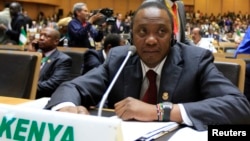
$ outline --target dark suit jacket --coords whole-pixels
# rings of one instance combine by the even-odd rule
[[[246,98],[239,90],[236,86],[235,86],[219,72],[213,62],[213,54],[208,50],[186,45],[181,43],[177,43],[172,47],[162,68],[161,79],[158,94],[158,103],[165,101],[170,101],[174,103],[182,103],[196,130],[203,130],[208,129],[206,125],[215,124],[235,124],[239,123],[244,124],[250,124],[250,105]],[[101,99],[122,63],[128,51],[128,47],[117,47],[111,49],[104,64],[82,76],[75,79],[69,82],[63,83],[52,96],[46,108],[50,108],[62,102],[72,102],[78,105],[83,105],[87,107],[91,105],[96,105]],[[139,56],[136,54],[131,56],[117,80],[108,97],[108,104],[109,108],[113,108],[115,103],[127,97],[140,98],[140,94],[143,76]],[[163,93],[168,93],[169,97],[167,100],[162,99]]]
[[[84,62],[83,66],[83,70],[82,74],[84,74],[90,70],[96,67],[97,67],[102,64],[105,60],[102,52],[104,50],[95,50],[89,49],[91,50],[86,51],[84,55],[84,59],[83,62]]]
[[[111,33],[115,33],[120,34],[124,32],[125,32],[126,28],[126,26],[124,22],[123,21],[120,23],[120,27],[117,26],[116,22],[114,22],[111,26]]]
[[[19,41],[19,36],[21,32],[21,27],[24,27],[25,31],[26,29],[26,21],[25,17],[21,14],[19,14],[11,20],[11,25],[12,29],[11,30],[7,30],[6,34],[12,39],[10,40],[14,40],[18,45]]]
[[[71,68],[72,64],[72,59],[67,55],[57,50],[56,51],[52,53],[49,57],[49,58],[42,68],[40,72],[40,73],[36,98],[46,97],[50,97],[51,95],[55,90],[61,83],[70,79]]]
[[[246,72],[245,76],[246,74],[245,81],[244,94],[245,94],[249,101],[250,101],[250,86],[249,88],[250,84],[250,63],[247,63],[246,66]]]
[[[178,8],[178,12],[180,23],[180,31],[179,29],[180,35],[180,42],[190,45],[194,45],[193,44],[190,39],[187,38],[185,34],[186,24],[186,16],[184,4],[180,1],[176,1],[175,3],[176,3]],[[158,0],[160,1],[166,6],[165,0]]]

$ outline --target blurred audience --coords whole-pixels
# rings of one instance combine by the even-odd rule
[[[191,32],[193,42],[196,46],[206,49],[210,50],[212,53],[216,53],[217,51],[213,45],[210,39],[208,39],[202,38],[202,32],[200,28],[199,27],[195,27],[194,29],[193,27],[192,34]]]
[[[5,6],[3,10],[1,11],[0,12],[0,25],[4,25],[6,27],[11,28],[10,24],[11,22],[10,12],[9,7],[10,3],[5,3]],[[4,30],[0,30],[0,44],[4,44],[9,43],[7,42],[11,39],[10,38],[6,33]]]
[[[21,28],[23,27],[26,31],[26,19],[22,13],[22,11],[21,13],[22,8],[21,4],[17,2],[12,2],[10,5],[9,9],[10,9],[11,22],[11,26],[10,27],[3,25],[5,24],[0,24],[0,30],[1,32],[5,32],[7,36],[8,35],[9,36],[11,40],[13,40],[17,43],[19,43],[19,36],[21,32]]]

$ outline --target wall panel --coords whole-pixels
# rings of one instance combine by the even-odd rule
[[[250,12],[250,1],[248,0],[249,1],[245,0],[237,0],[235,3],[234,11],[237,12],[241,11],[242,14],[244,14],[248,12],[249,14]]]
[[[114,7],[114,1],[116,0],[99,0],[100,2],[100,8],[109,8],[113,9]]]
[[[222,0],[222,5],[223,9],[222,7],[222,13],[226,13],[230,11],[230,12],[234,12],[235,11],[234,7],[235,3],[236,0]]]
[[[205,0],[195,0],[194,7],[195,10],[193,11],[195,12],[199,11],[198,10],[203,13],[207,12],[206,11],[206,7],[207,1]]]
[[[221,11],[222,1],[220,0],[207,0],[207,4],[206,8],[207,8],[206,12],[209,16],[212,12],[214,15],[218,15],[216,14],[221,13]]]
[[[48,5],[46,4],[50,5],[59,6],[61,1],[62,0],[13,0],[11,1],[23,2],[36,3],[45,4]]]
[[[128,10],[127,11],[128,7],[127,1],[118,0],[114,0],[114,14],[119,13],[123,13],[123,17],[125,12],[126,13]]]
[[[184,4],[187,5],[194,5],[194,1],[196,0],[183,0]]]

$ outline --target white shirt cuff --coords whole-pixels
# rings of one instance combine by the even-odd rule
[[[193,124],[189,117],[188,116],[184,107],[183,104],[178,104],[178,105],[180,109],[181,114],[183,121],[183,123],[189,126],[193,126]]]
[[[76,106],[74,103],[70,102],[65,102],[61,103],[51,108],[53,109],[50,110],[55,111],[56,111],[64,107],[69,106]]]

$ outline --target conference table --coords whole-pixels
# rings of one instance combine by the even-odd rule
[[[4,96],[0,96],[0,103],[4,104],[15,105],[22,104],[28,102],[34,101],[35,100],[21,98],[9,97]],[[173,131],[162,136],[155,140],[156,141],[166,141],[170,139],[178,130],[174,130],[176,131]],[[103,112],[104,117],[106,114],[107,116],[114,115],[114,110],[110,109],[104,109]],[[97,109],[92,109],[94,110],[90,111],[91,114],[96,115],[97,113]]]
[[[12,97],[0,96],[0,103],[14,105],[18,104],[22,104],[22,103],[31,101],[33,100],[28,99],[18,98]]]

